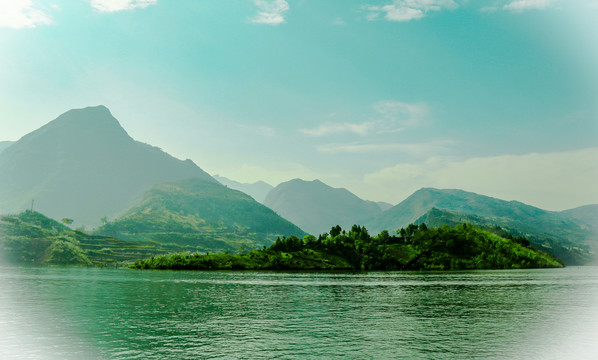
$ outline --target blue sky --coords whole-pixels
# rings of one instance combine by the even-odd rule
[[[364,198],[397,203],[420,187],[459,188],[509,200],[515,199],[554,211],[598,202],[598,90],[598,0],[529,0],[390,0],[382,1],[352,0],[233,0],[227,1],[173,0],[0,0],[0,140],[15,140],[72,108],[105,104],[133,138],[160,147],[178,158],[191,158],[206,171],[244,182],[264,180],[274,185],[295,178],[319,179],[335,187],[345,187]]]

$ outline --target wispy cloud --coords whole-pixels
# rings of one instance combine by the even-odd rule
[[[445,9],[453,9],[458,7],[458,4],[452,0],[394,0],[393,2],[385,5],[369,5],[365,7],[370,12],[367,16],[368,20],[374,20],[383,14],[385,19],[389,21],[401,22],[405,22],[422,18],[426,16],[429,12],[438,11]]]
[[[365,144],[328,144],[319,146],[318,151],[326,153],[336,154],[341,153],[404,153],[417,156],[424,156],[432,154],[443,153],[448,151],[450,147],[455,142],[447,140],[442,140],[440,141],[428,142],[424,143],[388,144],[369,143]]]
[[[254,0],[255,5],[259,8],[258,14],[251,18],[251,22],[258,24],[274,25],[278,25],[285,22],[285,15],[290,9],[288,2],[284,0]]]
[[[326,122],[314,128],[300,129],[299,131],[309,136],[318,137],[347,133],[363,136],[373,134],[398,132],[410,128],[419,126],[423,124],[429,111],[428,106],[424,103],[408,103],[392,101],[382,101],[375,104],[373,108],[375,115],[372,119],[360,123],[342,122]]]
[[[340,17],[336,17],[332,22],[333,25],[341,26],[346,25],[346,22]]]
[[[528,10],[539,9],[544,9],[551,5],[552,1],[550,0],[515,0],[503,6],[503,9],[516,12],[520,12]]]
[[[151,5],[155,5],[158,0],[90,0],[90,5],[96,10],[100,12],[105,12],[110,13],[127,10],[133,10],[139,8],[145,8]]]
[[[409,103],[393,101],[381,101],[374,105],[375,111],[379,113],[383,118],[382,124],[387,126],[386,127],[385,131],[395,131],[415,127],[422,125],[429,112],[428,106],[424,103]]]
[[[364,176],[364,194],[371,198],[385,198],[379,194],[373,194],[378,189],[384,189],[387,201],[399,202],[421,187],[458,188],[508,200],[517,200],[551,210],[562,210],[589,203],[598,203],[598,190],[595,185],[598,181],[598,147],[579,150],[551,153],[535,153],[523,155],[509,155],[473,158],[461,160],[433,157],[422,163],[403,163]]]
[[[300,129],[300,132],[310,136],[319,137],[334,134],[351,133],[359,135],[366,135],[367,131],[375,125],[371,122],[366,122],[357,124],[355,123],[350,123],[346,122],[342,123],[333,123],[327,122],[315,128],[309,129]]]
[[[53,23],[53,20],[51,16],[45,12],[33,6],[32,1],[30,0],[0,0],[0,27],[6,27],[15,29],[28,28],[33,28],[42,25],[49,25]]]

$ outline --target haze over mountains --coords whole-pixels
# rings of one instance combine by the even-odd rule
[[[0,141],[0,153],[5,149],[14,143],[15,142],[9,141]]]
[[[213,175],[213,178],[222,184],[231,188],[237,190],[241,191],[249,195],[254,198],[257,202],[263,203],[267,195],[274,187],[271,185],[263,181],[258,181],[254,183],[242,183],[217,175]]]
[[[596,223],[596,210],[598,206],[588,206],[561,212],[551,212],[515,201],[506,201],[461,190],[422,188],[400,203],[385,211],[372,205],[375,204],[361,199],[345,189],[334,189],[319,181],[308,182],[296,179],[278,186],[266,198],[265,204],[310,233],[319,234],[328,231],[331,224],[338,224],[345,229],[349,229],[353,224],[364,225],[373,235],[387,229],[391,233],[412,223],[420,224],[425,223],[430,226],[453,225],[468,223],[488,228],[499,227],[516,236],[527,236],[533,244],[547,251],[551,251],[565,260],[568,264],[582,264],[592,260],[591,247],[598,247],[598,231],[591,225]]]
[[[295,179],[280,184],[267,195],[264,204],[272,209],[285,218],[293,222],[310,234],[321,234],[329,231],[332,226],[339,225],[344,228],[348,228],[357,223],[363,223],[365,219],[383,213],[380,205],[374,202],[361,199],[344,188],[333,188],[318,180],[306,181],[299,179]]]
[[[0,211],[5,212],[19,212],[30,207],[34,199],[34,209],[56,219],[73,218],[76,226],[99,224],[102,216],[113,217],[133,205],[152,185],[165,181],[194,177],[216,182],[210,176],[190,160],[182,161],[169,155],[158,148],[133,140],[104,105],[68,111],[39,129],[23,137],[0,153]]]
[[[222,177],[213,178],[190,160],[181,161],[154,147],[133,140],[104,106],[97,106],[68,111],[46,125],[15,142],[0,142],[0,213],[16,213],[30,208],[34,199],[34,209],[55,219],[70,218],[75,220],[74,226],[99,225],[100,219],[109,220],[100,231],[105,234],[132,240],[156,240],[213,251],[219,249],[236,250],[239,246],[254,247],[270,243],[275,236],[302,235],[306,232],[316,235],[327,232],[336,224],[347,230],[354,224],[365,225],[372,235],[386,229],[392,232],[409,224],[425,222],[432,226],[469,222],[486,227],[498,226],[518,236],[526,236],[539,247],[561,251],[560,256],[570,259],[569,263],[584,263],[589,257],[589,245],[598,245],[598,205],[590,205],[560,212],[547,211],[515,201],[506,201],[460,190],[421,189],[396,206],[364,200],[343,188],[333,188],[318,180],[308,181],[295,179],[273,187],[263,182],[244,184]]]

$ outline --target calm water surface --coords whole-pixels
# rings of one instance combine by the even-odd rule
[[[598,359],[598,267],[574,267],[563,269],[511,271],[350,273],[201,272],[141,271],[114,269],[0,267],[0,359],[248,359],[308,359],[312,358],[385,359]]]

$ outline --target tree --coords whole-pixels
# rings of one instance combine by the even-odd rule
[[[64,218],[60,221],[63,221],[61,222],[67,225],[71,225],[74,221],[73,219],[68,218]]]
[[[341,229],[340,225],[335,225],[337,226],[332,227],[330,231],[330,235],[331,237],[335,237],[341,234],[342,228]]]

